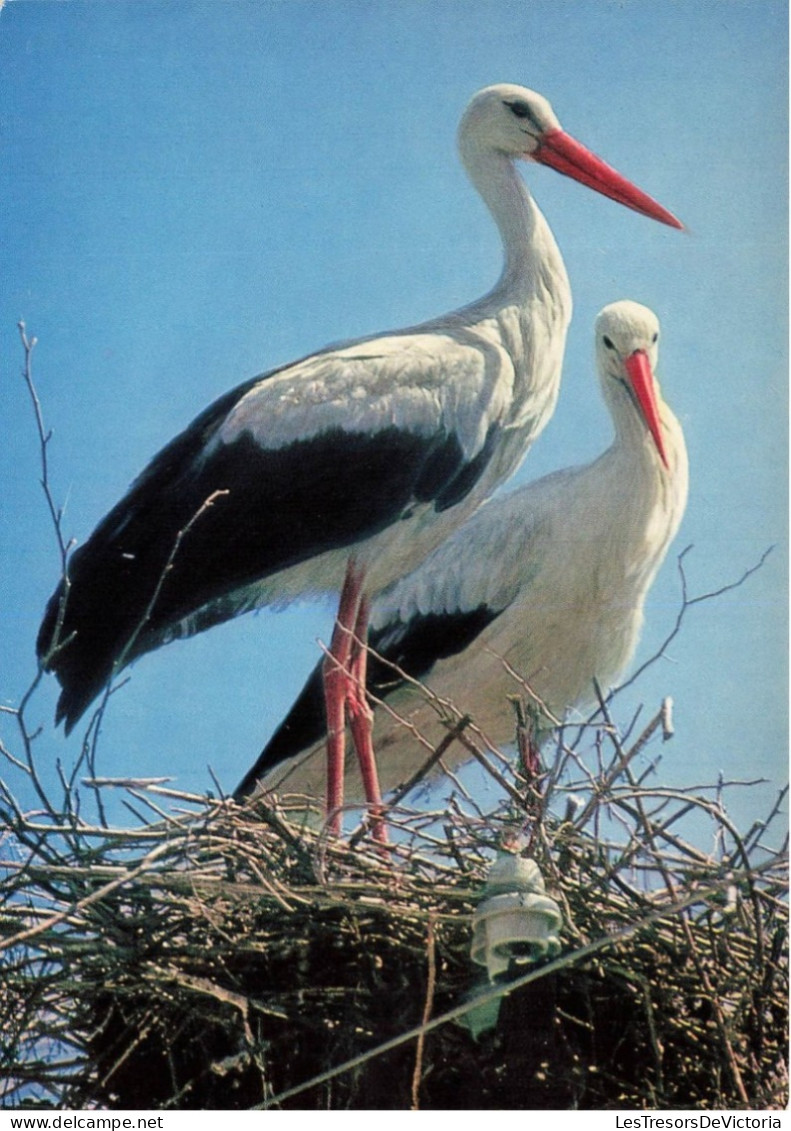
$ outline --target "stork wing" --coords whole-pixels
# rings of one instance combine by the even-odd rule
[[[548,523],[540,508],[531,507],[533,485],[486,504],[407,577],[393,584],[372,604],[367,689],[374,699],[387,700],[409,680],[428,680],[436,663],[473,647],[486,628],[500,616],[508,616],[513,602],[529,593],[530,580],[540,567],[543,541],[548,536]],[[321,662],[311,674],[293,706],[235,792],[237,799],[248,795],[278,765],[316,746],[327,734]]]
[[[492,374],[481,351],[443,339],[439,363],[431,350],[435,334],[374,341],[316,355],[239,387],[218,400],[162,451],[70,560],[68,591],[62,613],[63,585],[51,597],[39,635],[37,651],[64,686],[57,712],[70,728],[115,671],[135,657],[175,636],[196,631],[248,609],[250,585],[328,550],[353,546],[398,521],[418,502],[443,510],[465,498],[487,466],[498,425],[498,400],[487,387]]]

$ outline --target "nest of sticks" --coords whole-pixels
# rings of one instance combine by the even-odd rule
[[[727,817],[725,784],[685,791],[657,785],[652,760],[667,720],[662,711],[632,741],[620,741],[607,718],[571,738],[561,731],[542,777],[530,782],[468,731],[463,737],[497,787],[499,802],[485,812],[458,776],[447,776],[442,805],[390,809],[391,846],[376,847],[364,822],[344,841],[328,837],[303,798],[273,797],[247,805],[180,793],[159,782],[90,781],[98,796],[121,795],[137,817],[128,828],[82,818],[68,782],[64,804],[24,814],[4,787],[0,807],[5,828],[0,923],[4,971],[0,989],[0,1049],[5,1106],[140,1109],[311,1109],[782,1108],[787,1102],[786,1048],[788,999],[786,877],[783,852],[767,847],[784,792],[764,821],[741,834]],[[494,855],[505,845],[534,857],[564,915],[561,955],[540,965],[516,965],[494,985],[470,960],[471,919]],[[467,1023],[472,1001],[500,1000],[498,1023],[474,1037]],[[711,850],[705,851],[683,832],[691,817],[710,828]]]

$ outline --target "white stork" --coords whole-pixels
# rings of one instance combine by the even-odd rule
[[[516,157],[541,162],[650,217],[681,228],[673,216],[562,131],[548,101],[530,90],[508,84],[489,87],[475,95],[460,122],[459,145],[463,164],[499,226],[505,250],[505,268],[493,291],[472,305],[423,325],[332,347],[247,382],[221,397],[157,455],[70,561],[68,587],[60,586],[50,600],[38,638],[38,655],[63,684],[56,715],[68,732],[111,677],[139,655],[258,606],[285,602],[299,594],[342,593],[325,680],[328,711],[328,807],[334,811],[342,802],[344,722],[349,715],[371,802],[378,796],[364,688],[364,651],[352,642],[365,639],[368,600],[421,561],[513,472],[554,409],[571,303],[565,268],[552,234],[514,166]]]
[[[376,712],[376,747],[384,789],[408,778],[426,758],[426,751],[393,712],[436,745],[448,731],[424,693],[399,673],[424,681],[434,695],[468,713],[490,742],[500,747],[513,740],[516,724],[506,697],[529,692],[538,722],[537,742],[572,709],[594,701],[594,679],[610,687],[632,658],[640,632],[645,598],[684,514],[688,481],[687,455],[681,426],[661,397],[655,379],[660,324],[648,308],[626,300],[605,307],[595,323],[596,351],[601,388],[615,425],[615,442],[589,465],[556,472],[485,504],[416,570],[384,591],[371,608],[368,692],[388,705]],[[314,751],[326,728],[318,668],[257,762],[235,792],[239,799],[263,787],[313,795],[322,789],[323,773]],[[361,797],[359,783],[347,780],[350,796]]]

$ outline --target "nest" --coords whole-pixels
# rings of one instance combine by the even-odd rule
[[[458,777],[450,776],[451,797],[438,808],[390,810],[391,845],[376,846],[364,821],[348,841],[327,836],[304,799],[270,797],[242,808],[229,800],[189,796],[154,782],[91,781],[93,790],[123,794],[139,817],[130,829],[88,824],[71,803],[43,814],[23,815],[5,790],[2,806],[7,832],[0,920],[5,969],[0,994],[0,1038],[6,1105],[154,1110],[171,1108],[422,1109],[782,1108],[786,1103],[787,988],[785,874],[781,856],[763,843],[783,794],[766,820],[742,836],[727,817],[723,786],[685,791],[652,785],[654,764],[635,770],[662,726],[662,711],[627,748],[606,724],[597,729],[584,754],[561,733],[547,773],[527,782],[491,750],[476,755],[501,792],[495,808],[485,813]],[[494,985],[470,961],[471,919],[493,857],[504,845],[534,857],[564,915],[561,955],[542,964],[516,964]],[[472,1002],[500,999],[497,1025],[474,1037],[467,1022]],[[690,813],[705,817],[714,830],[713,850],[701,851],[681,830]]]

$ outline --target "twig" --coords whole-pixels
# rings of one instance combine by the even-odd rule
[[[682,603],[672,628],[657,651],[639,666],[628,679],[621,683],[616,690],[620,692],[632,685],[638,680],[645,670],[666,654],[667,648],[677,636],[680,631],[688,609],[698,604],[714,599],[740,587],[754,574],[762,568],[774,548],[770,546],[763,553],[758,562],[746,569],[736,581],[727,583],[718,588],[692,597],[688,595],[687,579],[684,569],[684,558],[694,547],[689,544],[677,557],[677,566],[681,581]]]
[[[171,849],[167,843],[159,845],[146,856],[138,866],[77,902],[66,910],[56,913],[42,923],[4,939],[0,938],[0,951],[17,946],[60,924],[70,915],[102,900],[119,887],[129,882],[146,871],[154,862]]]
[[[469,716],[463,716],[450,730],[439,743],[431,755],[408,780],[397,787],[385,806],[383,815],[386,816],[396,809],[407,795],[435,768],[454,741],[459,738],[470,721]],[[369,830],[371,824],[365,823],[350,837],[349,846],[352,850]]]
[[[427,934],[427,956],[428,968],[425,1000],[422,1021],[422,1028],[417,1040],[415,1063],[412,1081],[412,1103],[411,1110],[415,1111],[419,1110],[419,1096],[422,1071],[426,1028],[430,1019],[433,1005],[436,982],[436,962],[434,932],[434,921],[431,916],[428,921]]]

